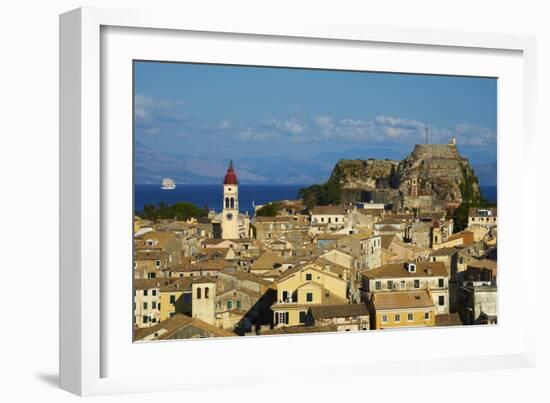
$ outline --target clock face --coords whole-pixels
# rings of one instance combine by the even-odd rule
[[[226,216],[227,220],[232,220],[233,216],[231,213],[228,213]]]

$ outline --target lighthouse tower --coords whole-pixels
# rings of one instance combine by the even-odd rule
[[[238,239],[239,235],[238,214],[239,216],[238,203],[238,182],[232,161],[230,161],[224,180],[223,204],[222,217],[222,239]]]

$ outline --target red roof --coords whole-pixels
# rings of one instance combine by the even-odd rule
[[[224,184],[227,185],[237,185],[238,183],[237,177],[235,172],[234,169],[232,161],[230,161],[226,174],[224,178]]]

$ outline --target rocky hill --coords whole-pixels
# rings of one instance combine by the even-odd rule
[[[379,160],[369,159],[367,160],[340,160],[335,166],[331,175],[331,179],[336,180],[341,184],[342,189],[356,189],[371,190],[379,188],[386,188],[390,186],[396,177],[396,173],[399,165],[399,161],[389,160]]]
[[[465,197],[471,200],[478,200],[481,196],[478,181],[468,160],[460,156],[455,145],[451,144],[421,144],[415,146],[414,150],[398,165],[399,189],[404,196],[413,196],[413,183],[416,178],[416,195],[421,196],[432,196],[435,200],[443,202],[452,202],[460,204]]]
[[[316,199],[310,194],[321,191],[327,193],[325,187],[330,186],[331,192],[339,197],[329,201],[326,197],[319,199],[328,203],[360,201],[371,201],[401,205],[397,207],[443,208],[460,205],[463,201],[474,203],[481,199],[478,181],[468,160],[460,156],[455,144],[418,144],[403,161],[369,159],[365,160],[341,160],[336,164],[330,177],[326,184],[313,186],[308,196],[311,201]]]

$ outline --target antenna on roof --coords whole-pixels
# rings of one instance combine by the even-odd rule
[[[428,125],[426,125],[425,130],[426,145],[427,143],[428,145]]]

